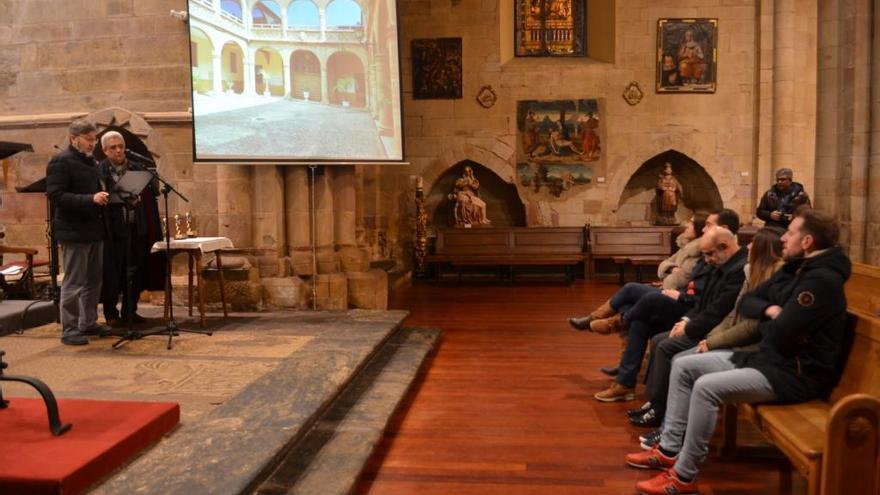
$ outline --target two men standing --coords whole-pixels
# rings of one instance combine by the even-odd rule
[[[125,294],[126,232],[131,234],[132,297],[132,317],[135,322],[143,320],[135,313],[138,295],[144,287],[144,265],[151,239],[159,236],[158,211],[155,201],[155,188],[147,187],[149,192],[129,201],[130,207],[120,204],[110,204],[110,192],[128,169],[123,136],[112,130],[102,136],[101,145],[108,158],[98,165],[93,155],[98,138],[96,126],[85,120],[76,120],[69,125],[69,146],[51,159],[47,168],[47,193],[53,205],[54,236],[63,249],[64,276],[60,294],[62,342],[68,345],[88,345],[88,335],[104,336],[110,329],[97,323],[97,305],[100,299],[104,306],[104,315],[108,323],[115,324],[121,321],[116,307],[120,294]],[[127,316],[128,301],[123,300],[123,314]]]

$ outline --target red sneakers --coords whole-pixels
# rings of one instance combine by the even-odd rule
[[[643,451],[636,453],[626,455],[626,463],[632,467],[644,469],[655,469],[666,470],[671,468],[675,463],[675,458],[666,456],[659,451],[659,443],[649,451]]]
[[[696,495],[699,493],[696,482],[684,482],[679,479],[677,473],[671,468],[665,472],[649,480],[643,481],[636,484],[636,491],[643,495]]]

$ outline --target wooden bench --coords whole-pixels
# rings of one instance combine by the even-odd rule
[[[565,270],[565,281],[570,284],[574,278],[572,268],[586,259],[585,238],[585,227],[493,227],[491,228],[467,229],[455,228],[438,230],[434,252],[426,256],[426,260],[434,269],[435,279],[440,279],[443,265],[449,265],[457,269],[461,281],[461,268],[465,266],[491,266],[507,268],[510,280],[515,281],[514,266],[562,266]]]
[[[852,276],[845,286],[848,302],[850,346],[841,377],[828,402],[818,400],[794,405],[753,405],[726,406],[724,417],[724,451],[730,452],[735,448],[737,412],[754,423],[767,440],[776,445],[790,460],[792,466],[806,478],[810,495],[880,494],[880,317],[880,267],[854,264]],[[782,483],[789,484],[790,478],[785,476]]]
[[[611,259],[618,267],[620,284],[623,285],[625,277],[625,266],[632,265],[635,269],[637,281],[641,282],[641,270],[643,266],[656,265],[672,255],[673,247],[674,231],[681,227],[665,226],[655,227],[590,227],[590,256],[588,274],[592,277],[595,272],[595,259]]]

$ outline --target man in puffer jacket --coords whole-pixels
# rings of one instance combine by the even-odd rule
[[[843,287],[851,272],[851,261],[837,244],[839,229],[833,218],[825,213],[805,208],[799,209],[782,240],[785,265],[770,280],[742,298],[741,312],[744,316],[762,319],[759,328],[762,338],[759,350],[750,352],[722,350],[682,357],[674,360],[661,443],[650,451],[627,455],[626,462],[633,467],[664,469],[664,474],[636,484],[637,492],[645,494],[697,494],[698,490],[695,480],[708,451],[708,446],[721,404],[770,402],[795,403],[827,396],[835,384],[838,364],[843,345],[846,320],[846,300]]]

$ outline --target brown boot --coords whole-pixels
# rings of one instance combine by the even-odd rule
[[[615,315],[618,312],[612,308],[610,304],[610,300],[604,302],[601,306],[596,309],[589,315],[595,320],[608,318]]]
[[[599,401],[604,402],[630,401],[635,399],[635,389],[632,387],[627,387],[615,381],[611,383],[609,388],[603,391],[594,394],[594,398]]]
[[[614,315],[616,312],[610,305],[610,300],[604,303],[587,316],[585,317],[572,317],[568,319],[570,325],[577,330],[591,330],[591,323],[596,320],[601,319],[608,318]]]
[[[620,332],[624,327],[622,317],[619,313],[609,318],[594,320],[590,323],[590,331],[600,334],[610,334]]]

